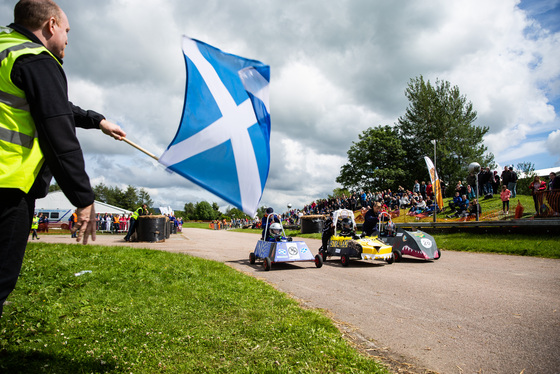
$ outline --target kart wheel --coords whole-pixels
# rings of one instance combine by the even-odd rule
[[[437,260],[440,258],[441,258],[441,253],[440,249],[437,249],[437,251],[438,257],[434,259]]]
[[[402,254],[401,252],[397,250],[393,250],[393,255],[395,263],[396,262],[401,262],[402,258]]]
[[[256,260],[256,256],[255,256],[254,252],[251,252],[249,256],[250,264],[255,264]]]
[[[314,261],[317,268],[321,268],[323,265],[323,259],[322,255],[318,254],[315,257]]]
[[[269,271],[271,268],[271,259],[268,257],[266,257],[263,262],[264,269],[265,271]]]
[[[349,264],[349,259],[348,255],[343,255],[342,254],[341,259],[342,266],[347,267]]]
[[[395,256],[393,252],[393,256],[392,256],[388,259],[385,261],[389,264],[392,264],[394,262],[395,258]]]

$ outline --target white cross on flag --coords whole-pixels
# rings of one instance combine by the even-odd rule
[[[225,53],[203,42],[183,37],[183,49],[187,70],[187,79],[185,101],[181,122],[174,139],[158,161],[163,165],[229,202],[253,217],[257,209],[269,173],[270,157],[270,133],[269,92],[270,67],[260,62]]]

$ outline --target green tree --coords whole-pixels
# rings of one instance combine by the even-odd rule
[[[217,216],[216,212],[213,208],[211,204],[206,201],[200,201],[202,202],[198,202],[195,206],[195,215],[197,220],[213,220],[217,218]]]
[[[402,146],[398,131],[394,128],[390,126],[378,126],[374,128],[369,128],[359,135],[359,142],[354,142],[347,153],[348,157],[348,162],[341,167],[340,175],[335,179],[339,183],[346,189],[357,190],[374,190],[392,188],[405,178],[404,165],[403,159],[406,154]]]
[[[124,208],[133,211],[138,208],[138,201],[139,201],[137,189],[133,186],[129,184],[124,194],[123,199],[121,203]]]
[[[152,207],[153,205],[153,201],[150,196],[148,192],[143,188],[140,188],[138,192],[138,198],[137,205],[141,206],[139,205],[145,204],[149,207]]]
[[[267,207],[263,206],[262,206],[258,208],[256,214],[257,217],[263,217],[266,211]],[[251,218],[253,218],[252,216]]]
[[[328,199],[333,199],[345,196],[349,196],[351,194],[349,190],[346,188],[334,188],[333,191],[332,195],[328,195]]]
[[[187,203],[186,203],[184,207],[184,218],[188,220],[192,220],[196,219],[195,204],[194,204],[191,202]]]
[[[115,186],[113,186],[108,188],[107,193],[107,199],[106,203],[123,208],[128,209],[123,203],[124,200],[125,202],[125,193],[119,188]]]
[[[233,208],[229,207],[224,214],[224,216],[228,217],[230,219],[234,218],[239,219],[243,219],[250,218],[249,216],[239,209],[234,207]]]
[[[534,164],[530,162],[522,162],[517,164],[516,171],[518,175],[517,187],[516,188],[517,194],[526,195],[530,195],[531,193],[529,189],[529,184],[533,181],[535,174],[536,176]]]
[[[437,80],[433,86],[421,76],[410,80],[405,94],[409,101],[409,105],[406,109],[405,115],[399,117],[397,124],[403,148],[406,152],[404,167],[406,171],[406,177],[403,182],[410,189],[415,179],[429,178],[424,158],[425,155],[433,159],[434,147],[431,140],[437,140],[437,170],[440,177],[445,183],[454,183],[458,180],[463,180],[467,174],[468,166],[472,162],[477,162],[482,166],[494,167],[494,157],[483,144],[483,137],[488,131],[488,127],[474,125],[477,115],[471,102],[461,95],[458,86],[451,87],[450,82]]]
[[[57,182],[55,180],[54,183],[49,186],[49,192],[58,191],[62,190],[61,189]]]
[[[104,183],[100,183],[92,188],[95,194],[95,198],[96,200],[101,202],[108,203],[108,187],[103,184]]]

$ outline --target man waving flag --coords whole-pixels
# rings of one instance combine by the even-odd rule
[[[260,62],[225,53],[203,42],[183,37],[183,50],[187,71],[185,102],[181,122],[175,137],[158,161],[162,164],[241,209],[251,217],[255,214],[269,173],[270,157],[270,133],[269,92],[270,67]]]

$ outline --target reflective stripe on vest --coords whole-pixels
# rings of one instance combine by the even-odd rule
[[[23,55],[37,55],[46,52],[59,62],[43,45],[31,42],[29,39],[10,28],[0,27],[0,188],[18,188],[27,194],[33,184],[44,161],[38,142],[35,124],[31,115],[25,93],[14,84],[11,79],[11,74],[15,61]]]

